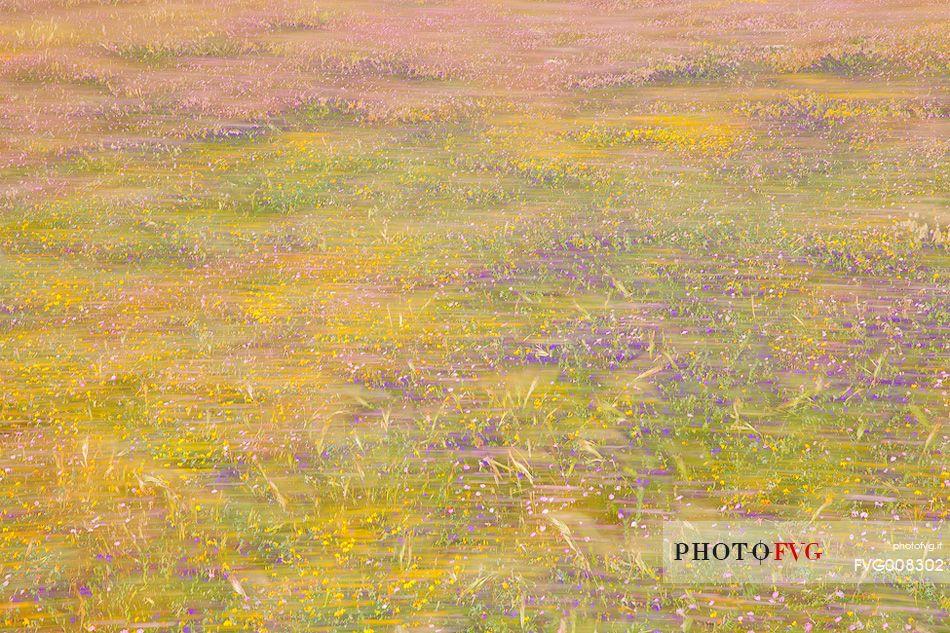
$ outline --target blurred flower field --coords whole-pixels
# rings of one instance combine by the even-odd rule
[[[262,0],[0,0],[0,631],[492,631],[609,632],[942,631],[950,613],[946,584],[679,587],[663,583],[658,541],[663,521],[750,517],[786,520],[947,521],[950,510],[948,439],[950,360],[950,15],[942,2],[643,0],[343,1]]]

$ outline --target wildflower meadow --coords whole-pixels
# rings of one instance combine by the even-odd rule
[[[776,520],[804,527],[831,520],[857,538],[875,526],[946,527],[950,510],[950,14],[945,3],[929,0],[564,0],[0,0],[0,632],[269,632],[916,632],[950,631],[950,541],[932,554],[949,562],[944,582],[907,577],[861,582],[672,581],[661,555],[665,523]]]

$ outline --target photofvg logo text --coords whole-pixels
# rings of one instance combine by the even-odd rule
[[[950,566],[942,557],[949,530],[944,522],[785,522],[744,519],[704,522],[671,521],[663,524],[663,582],[694,585],[732,583],[794,584],[814,583],[854,584],[913,580],[934,583],[950,583]]]
[[[768,560],[781,561],[788,557],[796,561],[801,559],[810,560],[820,560],[822,555],[821,544],[817,542],[778,541],[770,543],[762,542],[750,543],[742,541],[734,542],[694,542],[674,542],[674,556],[677,561],[691,558],[695,561],[725,561],[730,559],[741,562],[751,558],[761,563]]]

